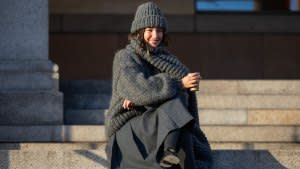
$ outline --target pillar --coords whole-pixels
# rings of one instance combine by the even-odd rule
[[[0,88],[0,125],[58,125],[63,123],[63,109],[62,94],[58,89],[58,67],[48,59],[48,0],[28,0],[24,1],[16,0],[1,0],[0,3]]]

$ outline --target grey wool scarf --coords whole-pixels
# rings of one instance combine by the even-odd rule
[[[151,48],[150,46],[146,46],[148,50],[146,50],[140,47],[141,42],[134,39],[132,39],[130,44],[128,45],[135,50],[137,54],[148,62],[153,66],[162,72],[167,73],[172,77],[177,79],[180,80],[189,73],[189,71],[187,67],[178,60],[175,56],[170,54],[170,53],[165,47],[161,46],[159,46],[155,48]],[[188,92],[189,94],[189,105],[188,109],[195,119],[200,119],[199,118],[198,111],[197,100],[195,92]],[[196,122],[200,127],[198,120],[196,120]]]
[[[167,73],[171,76],[180,80],[181,79],[189,73],[189,72],[188,68],[184,65],[174,56],[170,54],[168,50],[164,47],[163,46],[159,46],[155,48],[151,48],[150,46],[147,46],[147,50],[140,47],[141,46],[139,41],[133,39],[129,45],[130,46],[135,49],[136,53],[148,62],[153,66],[162,72]]]

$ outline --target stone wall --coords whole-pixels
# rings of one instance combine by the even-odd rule
[[[269,79],[273,78],[282,79],[294,79],[300,77],[300,68],[296,66],[300,63],[299,53],[300,29],[299,16],[283,14],[280,15],[270,14],[198,14],[196,15],[168,15],[170,30],[170,50],[176,55],[193,70],[200,71],[205,78],[212,79]],[[123,48],[127,42],[127,35],[133,15],[66,15],[52,15],[50,22],[50,56],[60,67],[60,74],[62,79],[111,79],[111,66],[114,54],[117,50]]]
[[[109,0],[111,1],[103,0],[75,0],[71,1],[67,0],[49,0],[50,4],[49,5],[51,13],[56,14],[92,14],[90,13],[97,14],[133,14],[139,4],[150,0]],[[162,1],[158,0],[154,0],[155,4],[156,2],[166,14],[191,14],[195,13],[194,0],[164,0]]]
[[[278,13],[274,12],[262,13],[195,13],[194,1],[172,0],[163,1],[155,1],[160,6],[167,16],[170,29],[169,33],[171,38],[170,47],[171,51],[193,70],[200,71],[205,78],[212,79],[295,79],[300,78],[300,70],[297,66],[300,62],[299,54],[300,28],[299,15],[294,13]],[[50,0],[50,58],[59,64],[61,79],[110,79],[112,62],[114,54],[117,50],[123,48],[127,42],[127,37],[136,7],[142,2],[137,0],[119,1],[89,0],[85,1],[77,0],[70,2],[66,0]]]

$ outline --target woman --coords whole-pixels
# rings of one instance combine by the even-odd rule
[[[139,6],[136,12],[131,28],[131,33],[129,36],[130,43],[123,49],[116,53],[113,64],[113,92],[109,110],[106,119],[106,131],[108,139],[107,149],[106,149],[111,169],[158,169],[162,168],[195,169],[206,169],[210,167],[212,160],[210,147],[205,136],[199,127],[196,95],[188,89],[198,86],[200,78],[200,73],[189,73],[188,69],[174,56],[166,49],[167,39],[166,35],[167,29],[167,22],[157,5],[152,2],[147,2]]]

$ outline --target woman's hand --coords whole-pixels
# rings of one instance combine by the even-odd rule
[[[183,86],[188,89],[188,88],[197,87],[199,84],[199,82],[201,78],[201,76],[199,72],[194,72],[196,73],[190,73],[181,79]]]
[[[129,110],[133,107],[134,103],[133,105],[133,102],[129,101],[131,100],[125,99],[123,103],[123,108]]]

